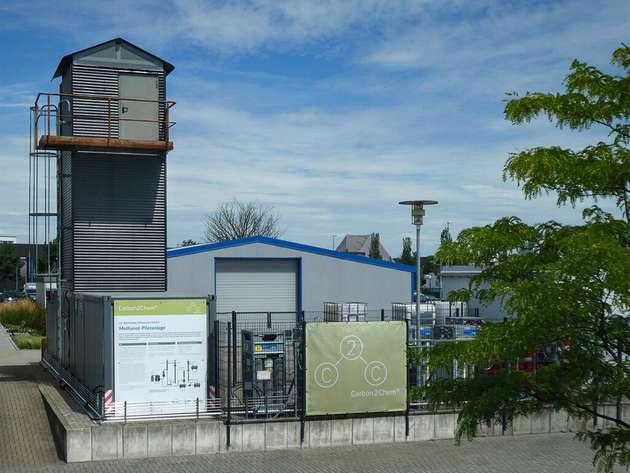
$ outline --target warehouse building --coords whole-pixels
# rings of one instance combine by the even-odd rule
[[[410,301],[414,267],[272,238],[257,236],[237,240],[171,249],[167,253],[167,274],[169,291],[216,295],[217,312],[290,312],[301,311],[322,313],[325,302],[360,302],[367,303],[369,311],[390,310],[392,302]]]
[[[443,265],[440,270],[441,288],[441,299],[444,301],[448,300],[449,292],[470,288],[472,279],[480,274],[482,269],[479,267],[468,265]],[[468,302],[468,306],[471,314],[475,313],[479,313],[484,320],[502,320],[507,315],[505,311],[501,300],[496,300],[489,304],[481,301],[477,298],[473,297]]]

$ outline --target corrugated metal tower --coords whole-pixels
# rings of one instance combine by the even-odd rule
[[[172,65],[121,38],[117,38],[62,57],[53,78],[61,77],[59,93],[39,93],[32,109],[29,192],[29,239],[35,249],[46,239],[48,263],[47,270],[51,273],[50,231],[56,219],[59,264],[56,270],[59,303],[48,309],[57,311],[56,317],[49,317],[48,335],[50,351],[62,361],[71,355],[64,347],[69,324],[63,322],[71,312],[71,294],[75,292],[166,291],[166,154],[174,147],[168,136],[170,128],[169,111],[175,102],[166,100],[165,77],[174,69]],[[40,265],[36,251],[28,266],[34,275]],[[56,200],[53,196],[54,185],[50,162],[56,162]]]
[[[165,76],[173,70],[174,66],[120,38],[64,56],[53,77],[61,77],[59,94],[40,94],[34,108],[35,119],[34,133],[36,150],[58,151],[57,196],[61,270],[61,288],[71,291],[166,291],[166,154],[173,146],[169,139],[169,110],[175,102],[166,100]]]

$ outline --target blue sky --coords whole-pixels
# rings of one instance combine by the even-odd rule
[[[58,84],[49,80],[61,56],[120,35],[176,65],[167,85],[169,98],[176,100],[173,135],[175,150],[168,156],[168,243],[172,246],[186,238],[201,239],[204,216],[226,199],[256,200],[274,207],[281,217],[285,239],[327,247],[347,233],[378,233],[392,255],[399,255],[402,237],[414,235],[407,209],[396,205],[399,200],[420,198],[440,200],[440,205],[429,209],[423,233],[423,254],[431,253],[438,245],[440,229],[450,222],[454,234],[465,227],[490,223],[501,216],[518,215],[530,223],[551,219],[569,223],[579,221],[579,209],[556,208],[554,195],[527,202],[513,182],[502,183],[501,170],[510,153],[533,146],[554,144],[577,148],[606,136],[597,130],[581,133],[556,129],[543,120],[519,128],[503,120],[505,91],[558,91],[572,58],[579,58],[608,70],[611,51],[630,38],[630,4],[625,0],[598,1],[350,0],[323,1],[286,0],[215,1],[185,0],[88,2],[90,1],[30,1],[0,2],[0,40],[4,59],[0,81],[0,163],[0,233],[27,240],[28,108],[38,91],[54,91]]]

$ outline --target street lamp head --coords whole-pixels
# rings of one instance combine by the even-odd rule
[[[424,206],[429,205],[435,205],[439,202],[432,200],[409,200],[399,202],[400,205],[408,205],[412,207],[412,212],[411,210],[412,218],[412,223],[418,226],[423,224],[423,218],[425,214]]]

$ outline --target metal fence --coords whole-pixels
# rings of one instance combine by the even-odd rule
[[[101,403],[102,397],[102,391],[92,391],[88,388],[69,371],[63,367],[59,360],[42,347],[41,363],[69,394],[82,406],[83,406],[90,417],[99,419],[102,415]]]
[[[210,328],[208,339],[208,398],[158,402],[111,402],[101,388],[92,392],[68,371],[61,368],[59,363],[47,352],[42,353],[42,361],[51,372],[87,410],[91,416],[102,421],[123,421],[162,417],[180,417],[197,418],[214,416],[222,418],[227,424],[239,421],[280,417],[304,418],[306,374],[304,343],[306,323],[325,320],[325,313],[321,311],[309,312],[240,312],[218,313]],[[409,349],[429,348],[438,344],[471,339],[479,332],[482,322],[478,317],[407,318]],[[422,409],[426,407],[425,399],[414,395],[431,378],[448,376],[464,377],[470,374],[469,366],[458,366],[454,359],[452,370],[430,373],[426,365],[408,366],[408,388],[410,395],[410,409]],[[368,323],[372,321],[400,320],[400,313],[395,310],[366,310],[365,321],[352,322],[342,321],[329,323]]]
[[[300,375],[303,370],[301,358],[303,343],[303,322],[301,313],[217,313],[217,319],[213,325],[211,340],[214,352],[214,363],[210,378],[219,397],[223,400],[222,406],[227,416],[239,418],[274,417],[287,415],[299,416],[299,394],[302,390]]]

